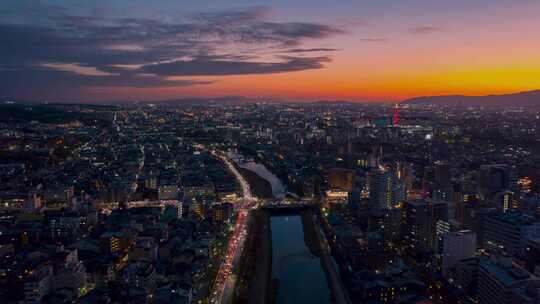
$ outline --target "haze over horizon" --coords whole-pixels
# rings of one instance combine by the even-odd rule
[[[518,4],[508,0],[493,0],[438,2],[423,0],[401,1],[341,1],[337,5],[320,0],[276,1],[229,1],[225,3],[203,0],[186,3],[166,0],[156,2],[116,0],[81,3],[59,0],[50,1],[6,0],[0,6],[0,41],[3,46],[0,50],[0,97],[7,98],[62,101],[159,100],[187,97],[240,96],[300,100],[398,101],[411,97],[435,95],[482,95],[516,93],[540,88],[540,40],[535,32],[540,26],[536,13],[540,11],[540,2],[525,0]]]

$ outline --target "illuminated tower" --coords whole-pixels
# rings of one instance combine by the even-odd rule
[[[396,126],[399,124],[399,106],[396,102],[395,108],[393,110],[393,125]]]

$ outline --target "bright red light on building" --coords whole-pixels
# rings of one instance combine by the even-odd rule
[[[399,124],[399,108],[398,104],[396,104],[394,109],[393,112],[393,125],[396,126]]]

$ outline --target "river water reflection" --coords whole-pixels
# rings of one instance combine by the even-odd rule
[[[283,199],[286,194],[286,188],[279,178],[271,172],[262,164],[257,163],[253,161],[237,161],[236,160],[244,158],[240,155],[229,151],[228,156],[235,160],[238,166],[245,169],[250,170],[269,182],[271,185],[272,191],[274,198],[279,199]]]
[[[305,243],[303,223],[300,215],[271,217],[272,245],[272,279],[278,281],[276,300],[276,304],[295,304],[299,303],[322,304],[332,303],[331,298],[331,292],[328,286],[325,273],[322,267],[319,257],[313,255]],[[229,152],[228,156],[236,161],[239,167],[250,170],[266,180],[271,184],[273,196],[277,199],[283,199],[286,194],[286,188],[279,178],[267,169],[264,165],[251,161],[244,161],[241,155]]]
[[[316,256],[312,255],[304,240],[304,231],[302,221],[299,215],[292,216],[277,216],[271,217],[272,244],[272,278],[278,280],[277,299],[276,304],[303,303],[321,304],[331,303],[331,293],[328,287],[325,274],[321,266],[320,259]]]

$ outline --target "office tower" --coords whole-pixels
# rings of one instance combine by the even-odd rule
[[[440,200],[451,201],[451,193],[452,189],[451,180],[450,166],[445,162],[436,162],[434,166],[434,171],[433,190],[432,197],[436,199]]]
[[[416,201],[405,201],[403,204],[402,230],[404,234],[405,246],[410,250],[418,253],[425,252],[435,249],[436,225],[437,221],[442,220],[447,220],[447,204],[443,202],[418,200]]]
[[[422,183],[422,189],[424,193],[430,194],[433,192],[434,188],[435,173],[433,167],[426,167],[424,169]]]
[[[391,168],[381,166],[370,173],[369,180],[370,201],[379,208],[391,208],[396,206],[406,198],[406,192],[405,185],[402,181],[398,180]]]
[[[512,191],[506,190],[508,191],[503,191],[496,194],[494,199],[493,202],[494,206],[493,207],[497,209],[498,212],[505,213],[511,211],[513,208],[514,193]]]
[[[370,199],[373,204],[380,208],[390,208],[392,205],[392,197],[393,179],[392,172],[385,168],[379,168],[370,173],[369,180]]]

